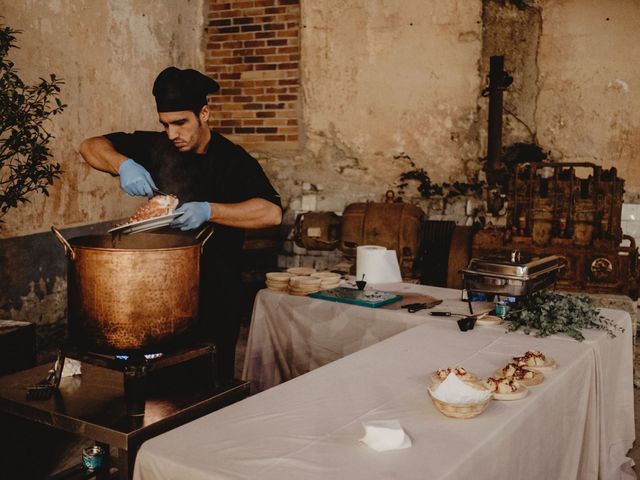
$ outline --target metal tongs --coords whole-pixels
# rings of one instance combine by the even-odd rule
[[[50,398],[52,393],[56,388],[55,369],[50,369],[46,377],[35,384],[28,387],[27,396],[27,400],[46,400]]]
[[[62,370],[64,363],[64,359],[59,352],[59,354],[54,367],[47,372],[47,376],[35,384],[32,385],[27,388],[27,400],[47,400],[51,397],[52,393],[58,389],[62,374]]]

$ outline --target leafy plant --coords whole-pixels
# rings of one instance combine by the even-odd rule
[[[33,192],[39,192],[48,196],[48,188],[61,173],[61,166],[52,160],[48,145],[53,136],[47,131],[45,124],[47,120],[63,111],[66,106],[59,100],[60,87],[64,82],[51,73],[49,80],[42,78],[34,85],[27,85],[19,77],[13,62],[7,58],[11,48],[17,48],[16,37],[21,31],[12,29],[8,26],[0,25],[0,221],[10,208],[29,201],[28,195]]]
[[[423,198],[441,197],[450,198],[464,195],[477,194],[481,192],[485,182],[481,181],[474,183],[455,182],[451,184],[446,182],[440,184],[432,183],[428,174],[423,168],[403,172],[400,176],[400,182],[404,182],[398,185],[401,189],[407,186],[407,181],[414,180],[419,183],[417,188]]]
[[[508,331],[515,331],[523,327],[524,333],[529,334],[536,328],[536,336],[542,337],[558,333],[564,333],[579,341],[585,340],[581,329],[585,328],[606,330],[610,336],[615,337],[615,333],[624,331],[610,320],[601,316],[593,304],[592,299],[586,296],[569,295],[547,290],[543,290],[521,298],[508,310],[506,318]]]

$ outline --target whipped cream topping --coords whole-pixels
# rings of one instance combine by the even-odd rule
[[[435,372],[437,377],[441,380],[443,380],[452,372],[462,379],[469,379],[470,376],[466,370],[462,367],[457,367],[453,368],[447,367],[449,368],[439,369]]]
[[[513,357],[514,361],[521,366],[544,366],[547,360],[545,355],[541,352],[536,350],[528,350],[524,355],[517,357]]]
[[[520,380],[525,379],[530,379],[534,377],[534,372],[530,370],[515,363],[511,362],[505,367],[501,370],[504,377],[511,378],[515,378]]]
[[[484,401],[491,397],[491,393],[486,390],[473,387],[460,380],[454,372],[451,372],[442,383],[441,383],[434,389],[432,389],[432,393],[435,398],[443,402],[457,404],[470,404],[479,403]]]
[[[513,378],[499,378],[489,377],[485,383],[485,387],[492,391],[496,393],[513,393],[517,391],[519,387],[519,384],[517,380]]]

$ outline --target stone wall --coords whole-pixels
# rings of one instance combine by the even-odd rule
[[[443,206],[439,199],[421,199],[414,181],[401,188],[401,173],[423,168],[435,183],[478,180],[486,150],[486,99],[483,95],[489,55],[503,54],[514,83],[505,93],[504,145],[525,141],[537,142],[556,161],[591,161],[606,168],[614,166],[626,181],[626,201],[640,203],[640,163],[634,159],[640,143],[640,58],[634,46],[640,42],[640,3],[633,0],[584,0],[579,2],[516,0],[348,0],[244,0],[241,9],[282,8],[299,14],[300,61],[295,110],[299,138],[295,150],[281,151],[277,142],[265,143],[266,136],[246,141],[283,197],[286,224],[291,225],[296,214],[309,208],[340,212],[351,202],[382,201],[387,190],[402,191],[404,200],[421,204],[430,217],[467,222],[475,206],[464,199]],[[97,224],[128,216],[140,202],[123,195],[116,179],[92,170],[78,156],[77,147],[83,138],[113,130],[159,129],[150,89],[156,74],[167,65],[204,69],[208,51],[203,42],[206,22],[216,21],[207,8],[212,4],[233,3],[210,0],[118,0],[0,0],[1,22],[22,30],[13,59],[27,82],[54,73],[65,80],[61,99],[70,106],[51,124],[53,154],[65,171],[48,196],[34,196],[31,203],[10,211],[0,232],[0,239],[12,241],[47,230],[52,223],[61,227]],[[0,266],[4,280],[20,268],[32,276],[20,276],[2,295],[13,303],[23,297],[30,306],[34,295],[41,301],[58,288],[46,258],[32,258],[26,267],[8,256]],[[316,254],[295,251],[288,243],[280,264],[331,262],[336,252]]]
[[[142,129],[160,129],[150,88],[158,72],[169,65],[203,68],[203,46],[204,0],[166,0],[159,2],[144,0],[119,1],[115,0],[0,0],[0,23],[22,31],[17,38],[18,49],[12,49],[10,57],[25,82],[32,83],[53,73],[64,80],[60,97],[69,106],[47,126],[55,138],[50,145],[53,158],[61,164],[63,173],[50,190],[50,196],[32,195],[29,203],[10,210],[0,227],[0,318],[26,320],[37,324],[39,347],[47,347],[64,333],[66,325],[66,261],[62,249],[48,230],[52,224],[62,228],[76,226],[84,227],[63,230],[70,236],[93,232],[103,233],[113,220],[128,217],[141,202],[122,193],[116,178],[94,171],[83,162],[76,150],[83,138],[112,131]]]
[[[638,54],[631,46],[638,43],[640,31],[632,27],[640,18],[640,4],[631,0],[586,0],[582,2],[550,2],[483,0],[414,0],[387,2],[324,0],[320,2],[283,0],[239,2],[245,8],[286,8],[277,15],[300,14],[300,148],[284,153],[267,145],[254,151],[281,192],[291,220],[301,201],[304,182],[322,186],[317,209],[341,211],[348,202],[380,199],[386,190],[395,187],[401,172],[423,167],[435,181],[473,180],[480,171],[486,148],[486,99],[482,97],[489,55],[504,54],[515,84],[505,93],[505,144],[533,139],[556,160],[591,161],[607,167],[615,165],[626,182],[628,201],[636,201],[640,191],[640,176],[634,156],[639,137]],[[35,196],[30,204],[10,212],[0,237],[11,237],[44,230],[52,223],[64,226],[108,220],[127,215],[136,203],[120,193],[116,180],[92,171],[79,159],[76,149],[83,137],[117,129],[158,128],[149,91],[155,74],[167,64],[204,68],[205,48],[203,37],[206,22],[216,21],[208,6],[233,2],[186,0],[116,2],[27,0],[20,2],[0,1],[4,23],[23,30],[14,59],[27,80],[53,72],[66,80],[61,97],[70,107],[52,124],[54,156],[62,162],[65,173],[48,198]],[[406,192],[407,199],[416,198],[415,192]]]
[[[51,144],[52,157],[62,165],[63,174],[50,191],[51,196],[31,195],[31,202],[9,211],[0,230],[0,239],[46,231],[53,224],[61,227],[85,224],[126,217],[139,205],[140,200],[131,199],[120,190],[117,179],[91,169],[79,156],[77,148],[84,138],[112,131],[131,131],[135,129],[159,129],[151,88],[156,75],[168,65],[203,68],[203,32],[204,10],[203,0],[167,0],[160,2],[145,0],[118,1],[114,0],[0,0],[1,23],[22,31],[16,41],[20,48],[11,50],[11,57],[24,80],[30,83],[54,73],[65,81],[60,97],[68,106],[64,112],[54,118],[49,128],[55,138]]]

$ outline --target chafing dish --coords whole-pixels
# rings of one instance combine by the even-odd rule
[[[466,269],[461,270],[464,286],[467,291],[517,297],[533,293],[553,285],[557,279],[558,273],[565,265],[561,257],[554,255],[542,257],[534,257],[522,255],[517,249],[508,254],[479,258],[473,258]]]

